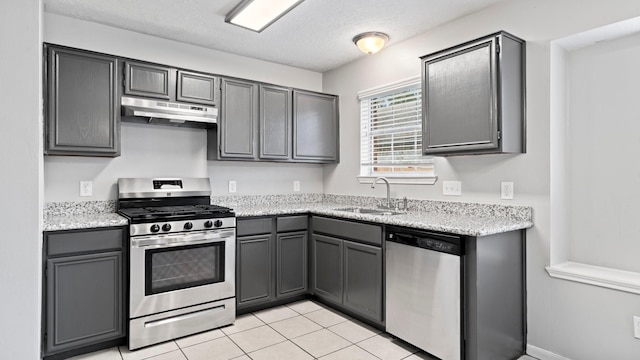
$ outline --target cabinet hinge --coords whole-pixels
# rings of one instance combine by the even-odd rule
[[[496,43],[496,52],[499,53],[500,53],[501,49],[501,47],[499,43]]]
[[[500,140],[501,138],[501,131],[498,131],[497,134],[497,139]]]

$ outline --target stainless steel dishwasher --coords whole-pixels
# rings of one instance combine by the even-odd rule
[[[443,360],[460,360],[462,356],[461,345],[462,328],[461,309],[461,265],[462,245],[460,237],[391,226],[386,229],[386,331],[391,334]]]

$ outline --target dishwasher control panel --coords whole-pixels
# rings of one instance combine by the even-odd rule
[[[461,237],[453,235],[434,233],[409,229],[391,227],[387,229],[386,240],[410,246],[456,255],[462,255],[463,250]]]

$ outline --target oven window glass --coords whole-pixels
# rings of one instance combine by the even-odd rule
[[[224,255],[225,247],[224,242],[184,246],[147,250],[145,254],[145,294],[149,295],[220,282],[224,282]]]

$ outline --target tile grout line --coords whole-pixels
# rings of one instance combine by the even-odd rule
[[[285,341],[274,344],[270,346],[278,345],[288,341],[298,348],[311,356],[312,359],[316,360],[317,358],[297,344],[290,338],[272,327],[271,324],[265,323],[268,327],[286,339]],[[283,319],[279,321],[283,321],[295,318],[301,316],[306,319],[316,324],[313,320],[308,318],[298,311],[291,308],[285,304],[283,306],[290,310],[294,312],[298,315]],[[309,334],[322,330],[322,329],[314,331],[309,333],[298,336],[297,337],[303,336]],[[273,321],[272,324],[278,322],[278,321]],[[322,325],[318,324],[318,326],[322,327]],[[249,354],[246,355],[249,356]]]
[[[266,325],[270,327],[270,328],[285,338],[287,340],[284,342],[288,341],[292,343],[295,346],[299,348],[304,352],[308,354],[312,359],[316,359],[312,354],[308,352],[303,348],[301,347],[290,338],[281,333],[277,330],[272,327],[268,324]],[[297,316],[301,316],[304,317],[303,315],[298,313],[299,315]],[[300,336],[303,336],[308,334],[304,334]],[[293,316],[292,318],[288,318],[290,319],[294,318]],[[311,333],[307,333],[309,334],[313,333],[312,331]],[[286,320],[288,319],[284,319],[282,320]],[[315,331],[319,331],[321,330],[317,330]],[[296,310],[291,309],[294,311]],[[273,344],[276,345],[278,344]]]

